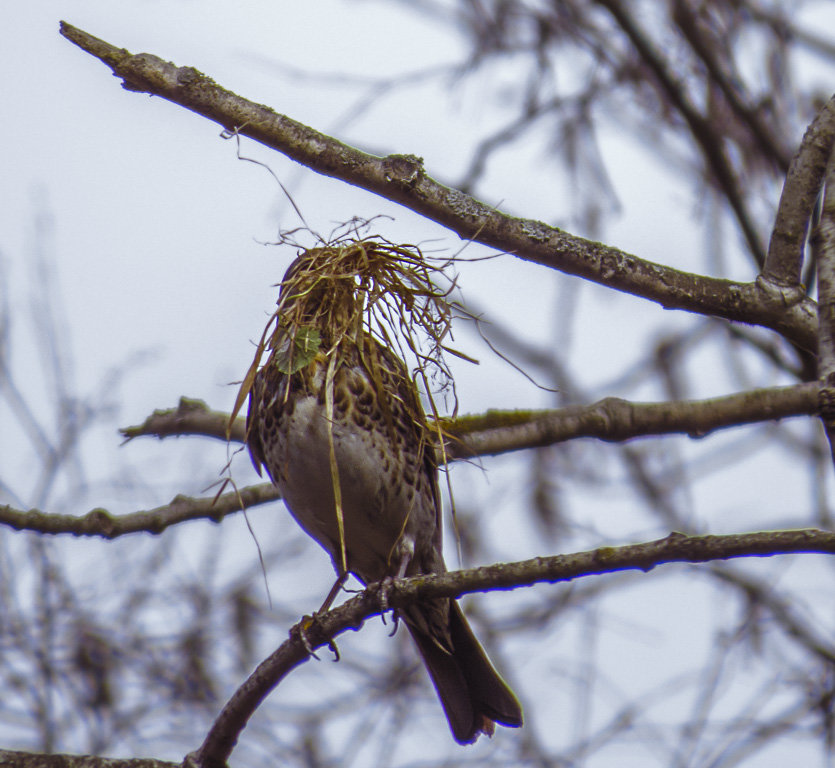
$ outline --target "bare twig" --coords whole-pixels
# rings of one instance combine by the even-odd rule
[[[174,498],[171,503],[151,510],[122,515],[113,515],[102,508],[94,509],[80,517],[70,515],[48,514],[36,509],[25,511],[15,509],[7,505],[0,505],[0,524],[17,530],[28,530],[46,534],[70,534],[76,536],[101,537],[111,539],[128,534],[140,532],[159,534],[169,527],[189,520],[204,519],[220,522],[226,515],[280,498],[278,491],[270,482],[225,493],[215,497],[194,498],[180,495]]]
[[[745,99],[740,92],[741,79],[736,72],[728,72],[717,52],[717,40],[718,32],[701,23],[691,4],[683,0],[675,0],[672,16],[682,34],[707,69],[711,82],[717,84],[727,102],[737,116],[748,128],[758,143],[762,156],[770,158],[784,174],[788,171],[790,157],[760,112]]]
[[[633,11],[626,9],[620,0],[597,0],[598,4],[606,8],[626,35],[640,57],[652,71],[670,103],[681,115],[701,151],[707,167],[717,182],[735,215],[754,259],[762,266],[765,257],[762,244],[733,168],[725,150],[723,142],[710,123],[687,97],[684,89],[671,72],[663,56],[636,22]]]
[[[175,409],[156,410],[142,424],[123,428],[119,432],[125,437],[126,442],[142,436],[152,436],[161,439],[173,436],[196,435],[210,437],[226,441],[229,413],[211,410],[204,401],[182,397]],[[239,417],[233,425],[228,439],[241,443],[245,440],[245,419]]]
[[[816,34],[794,24],[790,18],[793,9],[787,7],[782,10],[785,15],[775,14],[756,3],[748,3],[745,7],[745,12],[750,14],[752,18],[769,25],[778,36],[794,39],[811,51],[827,59],[835,58],[835,45],[824,36]]]
[[[825,637],[821,637],[812,624],[797,615],[796,608],[790,595],[782,596],[777,594],[772,584],[732,569],[728,565],[718,563],[711,566],[711,573],[718,578],[742,590],[750,601],[768,610],[775,624],[809,652],[817,657],[828,666],[835,666],[835,646]]]

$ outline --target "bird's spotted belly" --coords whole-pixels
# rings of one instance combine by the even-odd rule
[[[394,457],[387,455],[385,444],[379,434],[336,411],[333,420],[328,420],[325,405],[312,395],[297,396],[291,408],[285,408],[276,420],[277,439],[270,442],[268,462],[277,471],[275,479],[288,508],[302,527],[327,550],[337,565],[340,559],[340,540],[330,443],[332,433],[335,463],[337,467],[348,568],[366,581],[379,580],[396,568],[397,550],[404,545],[411,549],[405,529],[410,512],[408,494],[403,492],[403,478]]]

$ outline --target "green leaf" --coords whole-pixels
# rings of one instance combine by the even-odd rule
[[[285,374],[292,374],[304,368],[314,360],[321,347],[321,337],[318,329],[310,327],[299,327],[292,336],[288,333],[282,340],[274,358],[275,364],[279,371]]]

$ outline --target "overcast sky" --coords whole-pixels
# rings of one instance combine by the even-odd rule
[[[50,404],[28,330],[32,269],[39,251],[49,266],[57,312],[69,334],[66,355],[74,365],[69,388],[91,397],[114,367],[127,368],[116,397],[120,408],[89,440],[102,478],[144,459],[156,473],[170,468],[167,457],[189,445],[133,444],[120,450],[116,427],[141,422],[153,409],[173,407],[181,395],[201,398],[217,409],[231,409],[236,388],[277,295],[274,287],[295,254],[293,249],[263,245],[299,222],[267,169],[237,159],[236,142],[222,140],[219,127],[167,101],[125,91],[105,66],[58,35],[60,18],[115,45],[200,69],[228,89],[371,152],[422,155],[429,174],[445,182],[460,179],[475,141],[508,117],[502,94],[486,85],[512,79],[513,72],[494,68],[469,79],[423,78],[357,112],[380,79],[429,71],[463,60],[466,42],[455,33],[396,3],[191,1],[173,2],[61,2],[47,1],[0,7],[0,21],[10,33],[0,48],[3,98],[0,230],[0,251],[11,292],[14,365],[34,408],[47,419]],[[508,256],[460,267],[464,295],[527,338],[560,345],[574,378],[599,396],[613,393],[606,384],[627,370],[643,341],[692,322],[690,317],[571,278],[556,279],[549,271]],[[701,272],[702,237],[691,222],[703,213],[703,200],[692,198],[650,153],[611,128],[600,144],[622,207],[599,234],[606,242],[651,260]],[[455,235],[382,198],[318,175],[245,139],[241,154],[264,161],[292,193],[310,226],[323,233],[350,217],[386,214],[378,230],[392,241],[421,242],[450,254],[463,245]],[[508,212],[570,226],[571,190],[547,155],[547,143],[534,132],[530,145],[496,157],[477,194]],[[462,412],[553,404],[553,399],[490,353],[469,328],[459,330],[458,345],[483,365],[455,364]],[[700,395],[724,394],[730,386],[710,359],[705,359],[693,384]],[[201,468],[182,491],[199,493],[224,464],[226,450],[217,446],[216,468],[195,457]],[[0,453],[25,476],[27,456],[17,448],[14,431],[0,429]],[[729,259],[733,278],[749,279],[754,275],[744,259]],[[119,512],[135,508],[136,498],[115,496],[105,501]],[[168,501],[171,487],[162,482],[145,503]],[[720,491],[726,504],[747,485],[736,482]],[[824,88],[827,73],[809,66],[809,78]],[[236,463],[244,482],[252,477],[245,457]],[[15,502],[34,503],[22,481]],[[660,395],[651,389],[628,394],[646,399]],[[476,256],[490,252],[471,245],[464,253]],[[735,233],[726,238],[730,254],[736,246]],[[11,420],[0,404],[0,424]]]
[[[214,408],[229,409],[258,337],[277,297],[275,287],[295,252],[263,244],[299,223],[270,173],[236,157],[236,142],[222,140],[219,127],[164,100],[123,90],[108,68],[58,35],[60,18],[134,54],[147,51],[181,66],[193,66],[240,95],[369,151],[420,154],[430,176],[453,183],[466,168],[467,149],[506,116],[501,100],[485,100],[479,77],[451,85],[449,79],[429,79],[387,96],[357,118],[351,116],[375,79],[425,70],[461,60],[464,40],[397,3],[182,0],[38,2],[0,4],[0,91],[2,98],[0,173],[0,259],[12,310],[15,371],[35,409],[48,414],[48,401],[28,328],[33,268],[40,253],[49,267],[58,314],[69,334],[74,388],[83,396],[97,391],[110,370],[132,361],[118,393],[119,409],[95,436],[96,471],[103,477],[141,457],[155,468],[189,449],[154,442],[120,449],[116,427],[141,422],[153,409],[173,407],[181,395],[203,398]],[[504,256],[461,267],[463,293],[534,341],[551,339],[572,349],[572,374],[585,385],[601,387],[627,365],[641,337],[689,324],[691,318],[572,279],[559,282],[544,269]],[[602,233],[604,241],[645,258],[687,269],[705,269],[697,259],[703,244],[692,223],[700,203],[684,194],[646,150],[612,134],[605,145],[606,159],[623,208]],[[456,236],[383,199],[312,172],[245,139],[241,154],[266,162],[288,188],[311,226],[322,233],[353,216],[390,215],[378,228],[390,240],[427,243],[450,254],[462,246]],[[478,195],[509,212],[558,224],[567,223],[571,201],[538,141],[492,164]],[[459,347],[483,361],[480,367],[457,365],[462,412],[548,404],[553,400],[489,353],[472,332],[462,328]],[[739,530],[786,515],[760,465],[736,470],[737,483],[721,490],[722,503],[731,510],[739,493],[761,492],[768,508],[740,510],[728,527]],[[21,475],[13,503],[29,504],[25,455],[19,451],[8,407],[0,403],[0,459]],[[472,504],[511,504],[518,487],[503,485],[499,463],[486,479],[474,468],[461,469],[477,481]],[[103,500],[116,512],[169,500],[172,486],[162,484],[142,498],[114,494]],[[226,449],[218,445],[215,466],[195,465],[193,476],[184,476],[182,491],[198,494],[222,467]],[[619,499],[610,499],[606,532],[613,541],[632,521],[619,515]],[[566,315],[558,302],[593,307],[580,327],[560,325]],[[504,533],[508,557],[534,557],[536,544]],[[727,381],[704,365],[701,394],[724,394]],[[657,605],[665,612],[702,610],[670,600]],[[835,79],[811,68],[809,76],[831,91]],[[246,458],[239,458],[241,478],[252,479]],[[666,600],[652,590],[634,598]],[[751,280],[752,272],[737,271],[733,277]],[[474,246],[464,252],[474,256],[488,253]],[[322,558],[323,585],[331,575]],[[302,78],[295,71],[334,78]]]
[[[181,394],[205,398],[218,407],[228,407],[234,395],[226,383],[240,376],[275,296],[272,288],[293,256],[290,250],[258,245],[275,239],[278,228],[298,223],[267,170],[237,160],[235,142],[220,140],[220,127],[163,100],[126,92],[105,66],[58,36],[59,17],[131,52],[152,52],[179,65],[192,65],[238,93],[373,152],[410,152],[424,157],[429,174],[448,182],[459,178],[475,138],[506,117],[500,104],[484,100],[478,77],[448,92],[448,80],[434,80],[392,95],[358,120],[344,119],[366,91],[349,80],[333,86],[290,76],[286,69],[361,79],[409,73],[461,60],[464,41],[396,4],[324,2],[226,3],[209,1],[198,4],[189,1],[123,3],[91,2],[22,4],[7,14],[6,28],[15,30],[0,51],[0,67],[16,76],[4,78],[3,165],[4,205],[0,213],[0,247],[12,271],[11,285],[22,286],[35,215],[49,214],[52,224],[49,257],[54,260],[72,334],[79,388],[88,392],[107,370],[141,348],[156,353],[140,376],[126,382],[125,400],[130,420],[174,403]],[[280,176],[313,227],[321,232],[353,216],[392,215],[395,221],[380,224],[384,235],[407,242],[440,239],[434,246],[453,253],[461,244],[456,236],[383,199],[318,175],[244,140],[242,154],[263,159]],[[680,236],[690,201],[669,200],[657,170],[641,150],[610,147],[614,175],[634,179],[635,166],[641,169],[642,193],[627,200],[629,215],[613,223],[614,244],[647,258],[687,264],[687,239]],[[465,293],[506,318],[540,306],[543,321],[526,330],[536,339],[553,334],[553,283],[547,273],[505,256],[461,280]],[[497,160],[484,183],[484,198],[509,211],[557,223],[569,208],[537,141],[535,149]],[[502,386],[490,386],[494,406],[507,407],[526,391],[533,402],[542,398],[517,375],[499,365]],[[646,309],[624,297],[637,322]],[[672,254],[666,245],[674,234],[680,246]],[[655,220],[652,232],[640,224],[644,216]],[[616,343],[608,353],[623,354]]]

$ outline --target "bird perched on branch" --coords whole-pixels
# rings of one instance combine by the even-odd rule
[[[247,443],[256,468],[265,467],[299,525],[329,553],[339,576],[352,573],[365,584],[399,577],[446,572],[441,545],[441,504],[438,487],[438,459],[416,387],[401,359],[369,332],[368,311],[384,292],[393,293],[407,313],[418,313],[417,305],[432,291],[421,282],[415,283],[415,253],[375,241],[353,241],[348,245],[307,250],[289,267],[282,283],[272,335],[266,333],[242,391],[248,391]],[[481,733],[493,734],[494,723],[515,727],[523,725],[522,711],[516,697],[491,664],[455,600],[442,598],[412,604],[399,614],[415,641],[443,707],[456,742],[473,743]],[[261,352],[269,354],[263,366],[258,365]]]

